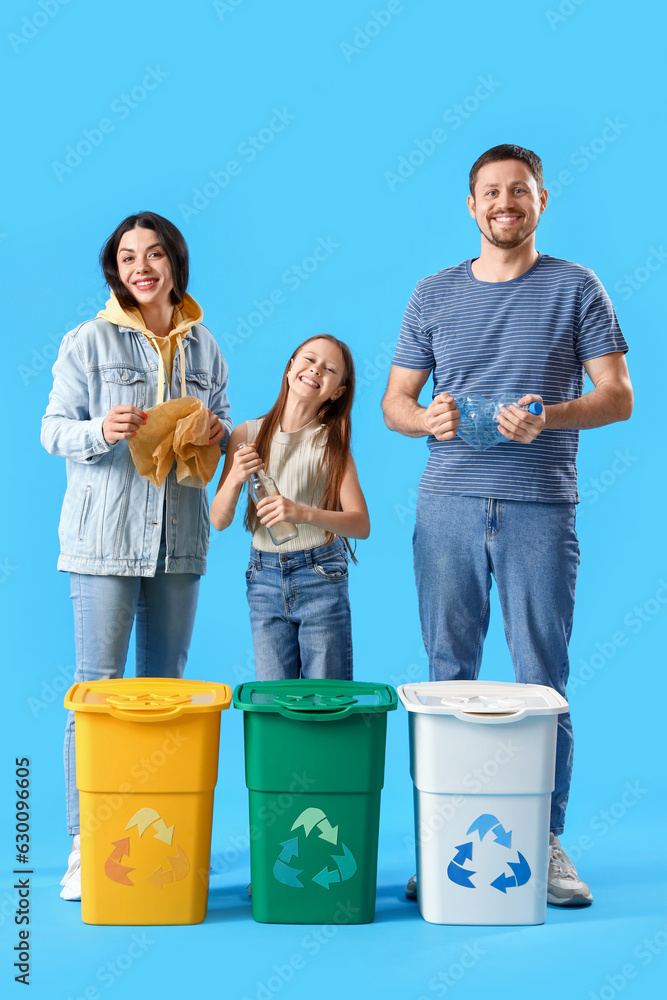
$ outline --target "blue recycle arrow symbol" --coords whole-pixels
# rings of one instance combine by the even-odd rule
[[[519,852],[517,852],[519,861],[517,862],[508,862],[509,866],[515,874],[517,887],[526,883],[529,879],[531,875],[531,869],[525,857]]]
[[[304,871],[291,868],[279,859],[274,863],[273,873],[275,878],[284,885],[304,888],[298,877]]]
[[[506,831],[500,822],[493,830],[495,841],[508,848],[511,848],[511,841],[512,831]]]
[[[288,864],[293,856],[299,857],[299,842],[298,837],[296,837],[281,843],[281,847],[283,847],[283,851],[279,855],[280,860]]]
[[[516,886],[516,880],[513,876],[509,876],[503,873],[495,879],[490,885],[506,894],[507,888]]]
[[[481,814],[471,825],[466,832],[468,836],[475,831],[479,832],[480,842],[484,837],[493,827],[500,825],[498,818],[490,814]]]
[[[449,863],[447,870],[447,874],[450,880],[461,886],[465,887],[476,888],[470,879],[476,872],[462,868],[453,861]]]
[[[505,893],[508,888],[523,885],[528,881],[531,875],[531,869],[525,857],[518,851],[518,862],[507,862],[514,873],[511,877],[502,872],[490,885]]]
[[[473,843],[471,841],[464,844],[456,846],[456,851],[458,852],[454,858],[454,862],[459,865],[463,865],[466,860],[472,860],[473,848]]]

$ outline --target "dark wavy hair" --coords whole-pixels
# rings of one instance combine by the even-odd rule
[[[172,304],[176,305],[181,302],[186,292],[189,276],[189,255],[187,245],[181,232],[166,218],[151,212],[142,212],[129,216],[120,223],[105,243],[100,253],[100,263],[107,284],[123,307],[137,307],[138,303],[121,281],[118,270],[117,255],[121,239],[125,233],[136,228],[142,228],[155,231],[160,243],[170,262],[173,280],[173,287],[170,295]]]
[[[533,174],[537,183],[538,192],[543,189],[543,170],[541,158],[534,152],[518,145],[510,144],[502,144],[491,148],[482,154],[475,162],[470,170],[469,179],[470,192],[474,199],[474,189],[478,173],[481,168],[489,163],[509,159],[516,159],[525,162]]]
[[[337,399],[324,402],[316,417],[322,425],[326,443],[321,464],[312,493],[326,465],[323,495],[318,505],[320,509],[340,511],[340,491],[350,451],[351,435],[351,416],[355,387],[355,374],[353,358],[348,345],[328,334],[318,334],[306,339],[294,350],[286,364],[278,397],[271,409],[265,414],[255,442],[257,453],[267,467],[268,465],[273,434],[278,427],[288,394],[287,374],[294,359],[303,347],[314,340],[326,340],[337,346],[342,352],[345,370],[341,384],[345,386],[345,391]],[[244,524],[247,529],[254,531],[259,523],[253,501],[249,495]],[[356,563],[353,550],[348,541],[344,539],[352,559]],[[327,531],[325,541],[326,545],[333,540],[334,535]]]

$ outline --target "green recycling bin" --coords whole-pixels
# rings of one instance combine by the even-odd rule
[[[374,920],[375,906],[380,799],[384,778],[386,713],[397,708],[397,694],[389,685],[349,681],[301,680],[245,683],[236,687],[233,706],[244,711],[246,781],[249,793],[252,906],[253,918],[265,923],[366,923]]]

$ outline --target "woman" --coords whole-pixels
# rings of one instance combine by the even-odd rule
[[[210,413],[209,444],[218,443],[224,453],[231,428],[227,390],[228,368],[210,331],[201,324],[202,310],[186,292],[188,277],[188,249],[181,233],[166,218],[146,212],[126,218],[108,239],[99,257],[111,295],[103,311],[65,336],[53,369],[54,383],[42,425],[42,444],[50,453],[67,458],[67,487],[59,527],[61,549],[57,569],[69,571],[75,620],[76,682],[123,676],[131,630],[136,621],[136,676],[182,677],[193,629],[200,575],[205,573],[209,531],[207,490],[178,485],[173,468],[160,488],[137,474],[127,443],[146,422],[145,409],[157,403],[160,369],[174,396],[180,395],[182,358],[188,395],[200,397]],[[76,786],[73,712],[69,715],[65,740],[65,764],[69,833],[75,836],[61,895],[64,899],[80,899],[79,809]]]

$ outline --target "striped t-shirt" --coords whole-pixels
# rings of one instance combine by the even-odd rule
[[[542,254],[526,273],[507,282],[491,283],[474,278],[470,259],[419,281],[407,307],[393,361],[397,367],[433,371],[433,397],[445,391],[455,396],[471,393],[489,397],[505,392],[538,393],[548,405],[582,396],[585,376],[582,362],[612,352],[629,350],[608,296],[595,273],[583,266]],[[543,430],[531,444],[505,441],[485,451],[476,451],[458,437],[445,441],[427,438],[430,456],[419,487],[430,493],[548,502],[578,502],[576,472],[578,430]]]

